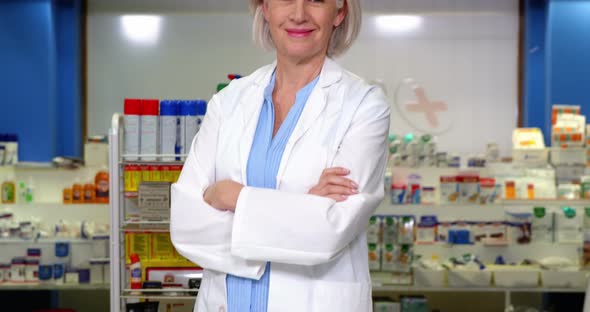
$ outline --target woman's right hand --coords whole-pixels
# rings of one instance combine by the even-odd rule
[[[243,185],[234,181],[230,180],[223,180],[215,183],[207,188],[203,194],[203,198],[207,204],[219,210],[228,210],[234,212],[236,207],[238,198],[241,191],[244,187]]]
[[[350,174],[350,170],[340,167],[329,168],[324,169],[318,183],[310,189],[308,193],[315,195],[331,198],[338,202],[344,201],[351,195],[358,194],[358,185],[353,181],[345,177]]]

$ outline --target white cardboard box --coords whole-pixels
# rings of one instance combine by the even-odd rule
[[[374,305],[374,312],[400,312],[401,308],[400,303],[396,302],[384,301],[375,301],[373,305]]]
[[[414,276],[414,283],[416,286],[427,287],[442,287],[446,286],[446,270],[430,270],[419,268],[413,270]]]
[[[544,287],[569,288],[586,288],[588,279],[588,272],[582,271],[568,271],[546,270],[541,270],[541,277],[542,283]]]
[[[85,166],[90,167],[99,167],[103,166],[108,167],[108,143],[84,143],[84,158]]]
[[[495,286],[502,287],[524,287],[533,288],[539,286],[539,269],[532,268],[512,267],[498,267],[492,267],[493,273]]]
[[[486,287],[490,286],[491,282],[492,272],[488,270],[448,270],[448,283],[450,287]]]

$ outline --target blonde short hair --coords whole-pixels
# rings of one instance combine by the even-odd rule
[[[327,56],[331,57],[340,55],[350,48],[360,31],[362,20],[362,14],[359,0],[336,0],[338,8],[342,8],[345,1],[347,4],[347,14],[341,24],[333,30],[327,52]],[[265,49],[271,50],[276,48],[273,42],[268,24],[263,15],[262,6],[267,0],[249,0],[250,4],[250,9],[254,16],[253,25],[253,38],[256,44]]]

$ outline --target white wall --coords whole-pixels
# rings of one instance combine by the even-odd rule
[[[369,80],[381,80],[386,87],[391,103],[400,106],[392,109],[392,133],[417,132],[421,129],[438,134],[439,148],[460,153],[482,152],[488,141],[497,141],[505,155],[510,149],[511,130],[516,126],[517,115],[518,29],[518,0],[368,0],[362,2],[365,10],[361,35],[350,51],[338,60],[344,67]],[[210,98],[217,83],[225,81],[228,73],[248,74],[256,68],[273,60],[273,54],[258,50],[251,41],[251,18],[245,5],[228,0],[220,1],[138,1],[91,0],[89,4],[88,33],[88,134],[106,133],[112,113],[122,111],[123,97],[158,98]],[[161,16],[160,38],[153,44],[138,44],[126,38],[121,25],[122,16],[137,12]],[[415,100],[410,84],[401,82],[408,77],[424,88],[431,99],[445,101],[449,111],[438,114],[439,124],[436,128],[429,126],[423,114],[406,112],[405,104]],[[376,25],[380,16],[394,13],[416,15],[423,21],[418,28],[405,32],[389,32]]]

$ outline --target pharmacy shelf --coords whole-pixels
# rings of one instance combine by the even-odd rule
[[[19,212],[23,209],[70,209],[74,210],[87,209],[109,209],[109,203],[89,203],[71,204],[67,204],[60,202],[35,202],[33,203],[26,203],[4,204],[3,203],[2,208],[13,208],[20,209],[15,212]]]
[[[186,154],[123,154],[120,156],[124,159],[134,158],[151,157],[185,157],[188,155]]]
[[[506,291],[515,292],[538,292],[543,293],[547,292],[572,293],[586,292],[586,289],[580,288],[550,288],[546,287],[528,288],[521,288],[487,287],[433,287],[409,285],[392,285],[376,283],[372,283],[372,287],[373,291],[378,292],[502,292]],[[188,293],[197,291],[200,289],[123,289],[124,293],[130,295],[132,294],[136,296],[140,293],[146,295],[157,293]],[[173,295],[168,295],[169,297]]]
[[[123,222],[123,226],[136,225],[169,225],[170,223],[170,221],[158,221],[140,220],[127,220]]]
[[[184,293],[195,292],[199,290],[198,288],[189,289],[183,288],[172,288],[170,289],[165,288],[161,289],[124,289],[123,292],[128,294],[137,293],[147,293],[145,294],[154,293]]]
[[[28,185],[30,180],[33,180],[34,194],[34,203],[28,205],[33,206],[39,204],[50,204],[61,205],[63,191],[64,187],[69,186],[78,178],[85,182],[89,180],[94,180],[97,172],[104,167],[98,166],[88,166],[75,169],[70,169],[47,167],[49,168],[27,167],[13,167],[0,168],[0,178],[10,176],[14,177],[13,181],[18,185],[17,183],[24,182]],[[2,207],[11,205],[1,205]]]
[[[533,207],[543,207],[554,211],[562,207],[571,207],[577,209],[582,209],[586,207],[590,207],[590,200],[574,200],[570,201],[560,200],[536,201],[512,201],[493,204],[482,205],[476,204],[449,204],[445,205],[429,204],[414,204],[392,205],[388,200],[384,200],[376,210],[375,215],[414,215],[418,216],[425,215],[437,215],[440,219],[446,217],[455,217],[455,220],[460,219],[474,221],[503,220],[506,212],[525,213],[523,212],[533,213]]]
[[[199,289],[196,288],[192,289],[177,288],[175,289],[123,289],[121,297],[123,299],[140,299],[163,300],[196,300],[196,295],[192,294],[198,292]]]
[[[33,291],[42,290],[109,290],[111,285],[107,284],[68,284],[58,285],[54,284],[34,283],[2,283],[0,286],[0,291],[5,290],[29,290]]]
[[[128,220],[123,222],[120,231],[123,232],[169,232],[170,225],[170,221],[154,221],[132,220]]]
[[[73,221],[85,221],[83,220],[93,221],[97,224],[108,224],[110,213],[109,204],[74,204],[52,203],[33,203],[29,204],[13,204],[0,206],[0,213],[12,213],[17,220],[29,220],[32,218],[38,218],[46,224],[52,225],[57,224],[60,220]]]
[[[186,159],[187,155],[185,154],[180,155],[174,154],[143,154],[137,155],[125,154],[121,156],[121,161],[118,163],[122,165],[129,164],[152,165],[183,165],[185,161],[181,160],[166,161],[164,160],[142,160],[142,158],[155,158],[157,159],[162,157]]]
[[[414,254],[423,256],[426,259],[431,259],[434,255],[440,259],[446,259],[452,257],[458,257],[467,254],[472,254],[477,255],[480,260],[485,263],[494,263],[497,256],[502,256],[507,263],[519,263],[529,259],[540,259],[559,256],[568,259],[577,259],[580,251],[582,247],[582,243],[577,244],[555,243],[537,243],[533,242],[528,244],[515,244],[513,243],[505,245],[465,244],[445,244],[441,243],[429,244],[414,244]]]
[[[159,165],[166,166],[180,166],[184,165],[185,161],[144,161],[140,160],[134,161],[129,160],[125,160],[120,162],[121,167],[122,166],[129,165],[150,165],[161,166]]]
[[[498,204],[505,205],[590,205],[590,199],[573,199],[569,200],[563,199],[536,199],[532,200],[503,200]]]
[[[161,228],[147,227],[145,228],[121,228],[120,232],[129,233],[135,233],[133,232],[142,233],[168,233],[170,232],[169,228]]]
[[[86,169],[86,168],[95,170],[103,167],[103,165],[83,165],[68,167],[59,167],[55,165],[51,162],[19,162],[11,166],[0,166],[0,171],[18,170],[37,171],[56,171],[69,172]]]
[[[5,244],[54,244],[57,242],[64,242],[72,244],[89,244],[93,242],[91,239],[69,238],[51,238],[29,239],[7,238],[5,239],[0,239],[0,245]]]
[[[179,295],[150,295],[146,294],[144,295],[120,295],[121,300],[122,299],[134,299],[138,300],[142,299],[157,300],[192,300],[196,300],[197,296],[187,295],[177,296]]]
[[[373,283],[372,288],[373,294],[380,293],[418,293],[422,294],[427,293],[503,293],[504,295],[505,309],[508,309],[512,303],[512,294],[515,293],[585,293],[586,289],[578,288],[549,288],[545,287],[525,288],[516,288],[494,287],[491,286],[487,287],[426,287],[410,285],[392,285],[377,283]]]
[[[524,293],[584,293],[587,289],[579,288],[548,288],[544,287],[532,288],[515,288],[491,287],[426,287],[416,286],[390,285],[374,283],[372,288],[373,292],[418,292],[422,293],[427,292],[501,292]]]
[[[20,162],[16,164],[11,166],[0,166],[0,171],[17,170],[25,170],[34,171],[36,170],[45,171],[49,170],[54,171],[73,171],[86,168],[99,168],[102,166],[81,166],[69,168],[65,167],[56,167],[53,163],[49,162]]]
[[[31,169],[35,170],[40,169],[66,169],[57,167],[51,162],[19,162],[14,165],[15,170],[16,169]]]
[[[524,206],[528,207],[541,206],[586,206],[590,205],[590,199],[570,200],[546,199],[548,200],[516,200],[502,201],[491,204],[473,204],[465,203],[443,204],[393,204],[389,203],[388,199],[384,199],[381,206],[390,206],[396,208],[423,209],[437,208],[440,209],[467,208],[479,208],[483,209],[488,208],[494,209],[495,208],[501,208],[520,207]]]

